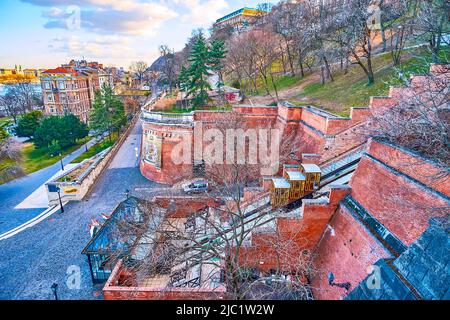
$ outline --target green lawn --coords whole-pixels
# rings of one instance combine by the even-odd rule
[[[50,156],[45,149],[35,149],[34,143],[25,143],[25,144],[22,150],[24,160],[22,165],[26,175],[54,164],[59,161],[61,157],[58,156],[54,157]],[[63,157],[69,154],[79,148],[83,144],[78,144],[65,149],[61,155]]]
[[[1,117],[0,120],[0,127],[1,127],[7,124],[12,121],[12,118],[10,117]]]
[[[299,75],[293,76],[288,76],[285,75],[281,76],[274,76],[276,87],[278,91],[292,87],[300,83],[304,78]],[[252,91],[247,93],[248,95],[253,96],[257,95],[266,94],[263,78],[258,78],[256,82],[257,92]],[[274,85],[269,75],[268,82],[268,86],[271,93],[275,92]],[[249,82],[245,84],[248,90],[254,90],[252,82]]]
[[[108,137],[104,138],[102,141],[95,144],[88,149],[88,151],[83,153],[71,162],[72,163],[79,163],[86,159],[88,159],[92,157],[111,146],[117,141],[118,137],[118,136],[117,132],[115,132],[111,134],[111,142]]]
[[[374,58],[373,62],[375,77],[375,83],[369,87],[367,84],[367,79],[362,69],[358,66],[352,66],[347,74],[340,72],[334,73],[334,82],[328,82],[323,85],[319,82],[307,85],[291,102],[298,105],[315,105],[333,113],[344,116],[348,116],[351,107],[357,107],[368,106],[370,97],[373,96],[383,96],[388,94],[390,85],[401,85],[402,83],[398,75],[399,70],[407,76],[415,74],[422,74],[427,72],[429,63],[431,57],[429,53],[423,50],[416,49],[405,54],[405,58],[398,70],[394,68],[391,61],[391,57],[389,53]],[[447,57],[450,51],[447,49]]]

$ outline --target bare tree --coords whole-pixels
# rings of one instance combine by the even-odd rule
[[[348,51],[354,61],[353,63],[360,66],[368,78],[368,85],[372,85],[375,80],[372,64],[373,50],[373,31],[368,20],[374,14],[374,10],[369,7],[373,4],[373,0],[349,0],[338,8],[334,8],[324,16],[322,31],[329,42],[337,44],[339,48],[342,48]],[[324,8],[323,11],[330,11],[330,8]]]
[[[153,282],[161,289],[161,279],[166,279],[165,288],[161,290],[161,297],[168,291],[181,287],[211,289],[211,296],[215,296],[217,287],[225,287],[227,298],[234,299],[262,299],[278,297],[285,297],[309,299],[308,287],[305,281],[296,281],[300,276],[303,280],[311,269],[311,259],[302,254],[301,248],[289,241],[282,244],[277,242],[285,239],[275,237],[263,247],[273,247],[278,253],[274,269],[277,278],[266,277],[270,272],[258,270],[259,263],[255,265],[255,258],[264,259],[265,250],[258,250],[252,255],[247,254],[253,233],[260,227],[271,221],[277,214],[268,203],[268,194],[259,188],[245,189],[254,186],[260,174],[260,166],[235,158],[231,163],[216,165],[207,163],[205,173],[206,177],[215,187],[208,195],[191,198],[181,197],[154,198],[139,211],[146,212],[146,217],[138,219],[130,219],[121,225],[120,238],[131,241],[126,247],[132,249],[124,257],[122,253],[116,256],[124,259],[126,267],[134,275],[122,284],[129,286],[145,283],[147,287]],[[230,113],[224,115],[214,126],[218,136],[234,129],[242,129],[247,121],[242,115]],[[292,132],[292,139],[284,139],[279,151],[286,155],[294,149],[296,132]],[[230,143],[245,150],[253,147],[252,140],[239,136]],[[258,127],[265,128],[270,127],[271,123],[261,122]],[[202,200],[210,205],[197,206]]]
[[[450,3],[448,0],[431,0],[429,1],[419,1],[416,5],[417,11],[417,15],[415,18],[414,28],[418,37],[425,37],[428,42],[428,46],[432,54],[432,61],[439,64],[440,60],[439,54],[443,45],[448,45],[450,40],[450,25],[449,21]]]
[[[439,164],[447,168],[447,173],[450,166],[450,132],[449,99],[450,77],[447,67],[443,66],[443,73],[433,73],[420,78],[420,83],[415,85],[416,87],[405,92],[398,105],[382,113],[375,116],[375,125],[372,134],[383,138],[391,142],[396,144],[418,152],[432,159]]]
[[[0,168],[0,183],[4,183],[13,179],[23,176],[25,173],[21,166],[22,158],[21,148],[20,144],[9,137],[4,137],[0,139],[0,162],[2,162],[2,166]]]
[[[161,45],[159,49],[160,50],[160,54],[163,60],[161,67],[161,71],[164,76],[167,80],[169,84],[169,91],[171,95],[172,93],[173,85],[177,75],[176,68],[177,64],[176,63],[176,57],[174,51],[169,48],[168,45]]]
[[[271,79],[275,90],[277,101],[278,99],[278,95],[275,81],[273,77],[272,68],[273,63],[279,58],[280,54],[277,49],[278,40],[276,35],[270,31],[263,29],[255,30],[248,32],[249,42],[251,45],[249,53],[255,58],[255,66],[257,71],[263,82],[267,95],[271,95],[270,93],[269,76]]]
[[[132,62],[129,68],[130,71],[135,78],[139,81],[140,85],[143,85],[144,80],[145,82],[146,73],[148,66],[146,62],[142,61],[134,61],[136,62]]]
[[[274,7],[268,17],[270,17],[269,22],[271,25],[274,32],[279,35],[283,41],[283,46],[280,46],[281,49],[286,49],[287,56],[292,77],[295,76],[294,59],[292,50],[292,46],[293,40],[296,30],[296,25],[298,21],[295,10],[291,10],[293,6],[289,3],[281,2],[278,6]],[[284,57],[284,52],[282,52],[282,57]]]
[[[8,87],[4,96],[0,96],[1,102],[5,109],[7,115],[13,118],[15,124],[17,124],[17,117],[25,112],[33,110],[33,108],[41,108],[43,104],[41,99],[36,91],[34,86],[29,82],[20,83],[8,86]]]
[[[255,47],[255,38],[249,33],[244,33],[230,39],[227,43],[227,56],[225,62],[225,76],[234,80],[237,80],[240,84],[241,89],[244,94],[247,90],[257,93],[258,89],[257,82],[256,57],[248,53]],[[248,83],[253,88],[250,90],[248,88]]]

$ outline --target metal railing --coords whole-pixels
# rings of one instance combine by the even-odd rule
[[[360,146],[349,153],[341,156],[340,159],[328,164],[327,166],[323,167],[322,168],[322,178],[338,169],[343,167],[348,164],[353,162],[361,158],[365,150],[364,146]]]
[[[145,121],[157,123],[170,123],[179,124],[177,123],[184,124],[193,124],[194,120],[194,117],[193,113],[180,114],[176,114],[159,112],[155,112],[143,110],[142,112],[141,119]]]

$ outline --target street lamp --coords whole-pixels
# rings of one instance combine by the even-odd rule
[[[61,151],[59,154],[61,167],[62,171],[64,171],[64,168],[62,156]]]
[[[51,287],[51,289],[54,295],[55,299],[55,300],[59,300],[58,299],[57,291],[58,285],[57,283],[53,283]]]
[[[55,184],[50,183],[46,186],[48,186],[48,191],[52,193],[57,192],[60,206],[61,210],[61,214],[62,213],[64,212],[64,208],[62,202],[60,194],[60,188],[59,186]]]
[[[60,189],[58,186],[58,192],[57,190],[59,201],[60,206],[61,210],[61,213],[64,213],[64,209],[61,198],[60,193]]]

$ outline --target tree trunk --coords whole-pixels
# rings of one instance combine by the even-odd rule
[[[295,70],[294,70],[292,57],[289,44],[287,39],[285,37],[286,46],[288,55],[289,65],[290,63],[291,72],[292,76],[295,76]]]
[[[273,83],[274,88],[276,97],[276,98],[277,103],[279,100],[278,92],[276,84],[274,80],[273,73],[270,73],[272,83]]]
[[[302,50],[300,48],[299,53],[299,64],[302,78],[303,77],[305,76],[304,71],[303,61],[304,59]]]
[[[325,84],[325,68],[322,63],[321,68],[321,83],[322,85]]]
[[[328,78],[332,81],[334,81],[330,67],[330,66],[326,57],[324,57],[323,60],[324,61],[327,73],[327,78]]]
[[[384,0],[382,0],[379,2],[380,14],[380,27],[382,42],[382,52],[386,52],[386,40],[385,29],[383,19],[383,12]]]
[[[282,62],[283,72],[286,73],[286,69],[285,62],[284,54],[281,43],[279,45],[281,52],[281,56]]]

